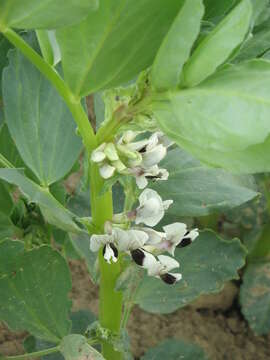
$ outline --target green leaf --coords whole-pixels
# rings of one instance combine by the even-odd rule
[[[252,8],[250,0],[242,0],[210,34],[206,37],[204,39],[195,50],[185,67],[184,70],[183,84],[188,87],[192,87],[198,84],[215,72],[218,66],[222,65],[229,57],[233,51],[243,40],[249,28],[252,14]]]
[[[213,293],[219,292],[227,281],[238,278],[237,270],[244,266],[246,251],[237,238],[231,241],[225,241],[220,238],[211,231],[203,231],[197,239],[190,246],[176,250],[176,259],[180,264],[179,270],[182,274],[183,278],[180,282],[173,286],[169,286],[160,280],[146,276],[138,290],[135,300],[142,309],[154,313],[169,313],[187,305],[202,294]]]
[[[202,349],[196,345],[178,340],[171,340],[167,340],[163,342],[159,345],[155,347],[148,350],[141,360],[198,360],[208,360]]]
[[[196,157],[205,163],[209,165],[221,167],[235,173],[243,174],[244,173],[249,174],[254,173],[269,172],[270,170],[269,154],[270,150],[270,134],[263,143],[256,145],[250,146],[243,150],[239,151],[223,152],[210,149],[204,149],[198,146],[193,142],[189,142],[182,139],[182,146],[186,149]]]
[[[55,38],[54,31],[42,30],[37,30],[36,33],[42,55],[46,62],[53,66],[57,64],[61,59],[61,57],[60,50]]]
[[[270,331],[270,319],[269,315],[270,309],[270,262],[259,262],[257,263],[250,263],[247,268],[244,275],[243,279],[243,283],[240,290],[240,302],[242,307],[242,311],[251,328],[255,333],[259,335],[268,334]]]
[[[72,326],[70,332],[72,334],[81,334],[83,335],[86,331],[89,325],[95,321],[96,319],[95,315],[88,310],[78,310],[80,311],[70,313],[70,318],[72,322]],[[25,339],[24,343],[24,347],[27,352],[33,352],[47,349],[56,346],[57,344],[42,340],[36,338],[32,336],[30,336]],[[42,357],[41,360],[62,360],[63,358],[62,353],[56,352],[58,353],[53,353]]]
[[[212,21],[221,17],[222,17],[236,4],[237,0],[224,0],[220,1],[214,0],[204,0],[205,12],[204,19],[210,21]]]
[[[61,341],[60,348],[61,352],[66,360],[79,360],[83,359],[100,360],[104,360],[103,356],[96,350],[88,344],[86,339],[83,335],[69,335],[63,338],[62,343]]]
[[[81,231],[74,221],[75,216],[61,205],[50,193],[48,189],[41,187],[26,177],[17,169],[0,169],[0,178],[6,181],[11,184],[18,186],[24,195],[31,201],[39,205],[42,213],[46,220],[50,223],[64,230],[74,232],[79,232]]]
[[[180,216],[202,216],[210,214],[214,212],[221,212],[237,206],[252,199],[258,195],[253,177],[249,176],[239,176],[233,175],[221,169],[215,169],[204,166],[197,160],[183,150],[178,148],[169,151],[165,159],[160,165],[169,171],[169,179],[166,181],[159,181],[150,186],[155,190],[165,199],[170,199],[174,200],[173,205],[169,208],[168,213]]]
[[[159,90],[164,90],[176,87],[180,80],[180,76],[182,69],[190,54],[192,46],[200,31],[201,20],[204,12],[203,0],[195,0],[191,2],[187,0],[185,0],[183,5],[162,43],[154,62],[152,69],[152,83],[154,87]]]
[[[17,51],[14,51],[9,54],[10,63],[9,67],[4,70],[3,81],[3,90],[5,117],[9,130],[24,161],[35,174],[43,184],[48,185],[64,177],[69,171],[78,157],[82,147],[80,138],[75,134],[76,126],[71,114],[63,100],[55,89],[25,57]]]
[[[182,4],[179,0],[137,0],[100,0],[100,6],[98,11],[90,14],[84,21],[77,25],[60,29],[56,33],[57,38],[61,51],[65,78],[74,94],[83,96],[105,88],[114,87],[132,80],[138,73],[151,65],[162,41]]]
[[[26,167],[22,159],[9,132],[7,125],[4,123],[0,130],[0,152],[13,166],[18,167]]]
[[[8,188],[4,182],[0,181],[0,213],[10,216],[13,209],[13,201]]]
[[[0,26],[7,26],[16,28],[33,29],[38,29],[42,28],[51,29],[76,23],[86,17],[89,12],[96,9],[98,4],[98,0],[82,0],[78,1],[70,0],[49,0],[45,1],[29,0],[1,0],[0,7]]]
[[[260,27],[257,31],[253,33],[252,37],[249,38],[244,44],[239,54],[234,61],[236,62],[240,62],[245,60],[254,59],[254,58],[262,56],[266,51],[270,49],[270,26],[269,22],[266,22],[264,26]]]
[[[13,267],[13,265],[17,258],[23,254],[24,250],[24,244],[22,241],[3,239],[0,238],[0,246],[1,250],[0,255],[0,279],[3,272],[7,271],[11,272]]]
[[[8,64],[8,60],[7,55],[8,51],[12,46],[10,42],[1,34],[0,35],[0,95],[2,98],[2,88],[1,84],[2,78],[2,74],[4,67]]]
[[[68,298],[68,294],[71,289],[71,281],[68,267],[66,263],[59,253],[46,246],[41,247],[24,253],[21,252],[21,246],[18,241],[14,247],[14,241],[8,240],[0,243],[0,253],[7,250],[14,253],[11,258],[5,257],[1,263],[0,284],[0,290],[1,294],[0,303],[0,318],[5,321],[12,330],[26,330],[38,338],[54,342],[58,342],[61,338],[69,333],[70,323],[68,319],[71,303]]]
[[[10,237],[14,237],[16,233],[16,228],[9,217],[6,215],[2,213],[0,213],[0,238]]]
[[[255,60],[233,66],[227,66],[223,69],[195,88],[181,91],[168,92],[166,96],[162,95],[162,99],[152,104],[153,110],[162,130],[179,145],[192,152],[191,147],[186,145],[190,143],[196,147],[200,147],[202,151],[216,150],[223,153],[243,150],[250,146],[263,143],[267,138],[270,132],[270,62],[263,60]]]
[[[269,15],[267,9],[268,11],[269,4],[269,0],[251,0],[251,1],[253,8],[253,21],[254,25],[258,25],[265,21],[267,19],[264,19],[265,15],[267,18]]]

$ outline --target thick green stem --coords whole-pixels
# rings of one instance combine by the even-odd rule
[[[81,104],[79,97],[74,96],[67,85],[52,66],[50,65],[37,53],[15,32],[9,28],[1,29],[3,34],[15,47],[19,49],[28,60],[37,67],[40,72],[54,85],[58,92],[63,98],[69,108],[78,127],[81,136],[82,136],[85,147],[89,151],[93,150],[96,146],[96,142],[95,135],[87,116]]]
[[[32,358],[36,358],[43,357],[43,356],[57,352],[59,352],[59,346],[58,346],[56,347],[55,347],[39,351],[30,353],[28,353],[21,355],[4,357],[3,356],[3,360],[22,360]]]
[[[99,315],[101,326],[110,330],[114,333],[119,333],[120,329],[122,313],[122,293],[115,291],[116,282],[121,270],[120,261],[115,264],[107,264],[104,259],[101,252],[99,255],[100,277],[100,304]],[[113,213],[112,193],[109,191],[101,196],[100,194],[103,184],[103,179],[100,177],[97,165],[91,163],[90,181],[92,217],[94,225],[102,232],[104,227],[105,222],[112,219]],[[112,345],[108,342],[104,341],[102,345],[102,353],[105,359],[110,360],[122,360],[122,354],[115,351]]]

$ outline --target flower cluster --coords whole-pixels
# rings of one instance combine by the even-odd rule
[[[109,223],[105,224],[105,234],[99,235],[92,235],[90,242],[90,249],[95,252],[102,248],[104,259],[109,263],[116,262],[120,252],[129,254],[136,264],[146,269],[149,276],[153,276],[159,278],[168,284],[174,284],[182,278],[182,274],[170,271],[179,267],[179,263],[173,258],[162,253],[167,252],[174,257],[175,247],[184,247],[190,244],[198,235],[198,230],[194,229],[188,232],[186,224],[180,223],[174,223],[163,227],[164,232],[155,231],[152,227],[158,224],[165,212],[173,202],[172,200],[163,201],[156,191],[149,189],[145,189],[139,197],[139,206],[134,210],[122,215],[123,219],[135,224],[130,229],[124,230]]]
[[[142,133],[129,130],[124,133],[115,143],[104,143],[94,150],[91,156],[92,161],[98,164],[99,168],[100,174],[104,179],[108,179],[117,173],[125,175],[130,175],[135,177],[138,188],[143,190],[147,185],[149,179],[154,180],[168,180],[168,170],[159,168],[158,164],[166,155],[169,144],[164,135],[160,132],[155,132],[148,139],[136,140],[137,135],[143,135]]]

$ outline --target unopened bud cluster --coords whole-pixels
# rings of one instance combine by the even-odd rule
[[[138,133],[127,130],[116,143],[101,144],[92,154],[92,161],[98,164],[101,176],[106,179],[111,177],[117,172],[124,175],[134,175],[138,188],[143,190],[139,197],[139,207],[126,213],[115,215],[116,224],[109,222],[105,224],[104,235],[92,235],[90,241],[90,250],[95,252],[102,248],[104,259],[109,263],[118,262],[119,253],[127,253],[136,264],[146,269],[149,276],[157,277],[169,284],[174,284],[181,279],[183,275],[171,271],[179,267],[179,263],[173,258],[176,247],[185,247],[194,241],[199,234],[197,229],[188,230],[186,224],[177,222],[163,227],[164,232],[159,232],[151,228],[158,224],[163,217],[166,210],[173,204],[172,200],[163,201],[157,192],[151,189],[145,189],[150,179],[163,180],[167,179],[169,174],[166,169],[159,169],[158,164],[166,156],[168,143],[161,132],[154,133],[147,139],[134,141]],[[123,230],[120,225],[121,221],[129,225],[129,230]],[[167,252],[170,256],[162,254]]]
[[[104,179],[108,179],[117,173],[125,175],[130,175],[135,177],[138,188],[142,189],[146,187],[149,179],[156,180],[168,180],[168,173],[166,169],[160,169],[158,165],[161,160],[166,156],[168,144],[164,135],[160,132],[153,133],[149,138],[136,141],[134,140],[139,134],[142,135],[142,133],[131,131],[127,131],[114,143],[104,143],[94,150],[91,156],[91,160],[99,165],[100,174]]]

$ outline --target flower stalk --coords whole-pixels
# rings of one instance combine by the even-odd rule
[[[101,326],[108,329],[112,332],[117,334],[120,330],[122,311],[122,293],[115,291],[116,282],[121,270],[120,260],[119,262],[112,264],[107,264],[103,257],[102,251],[100,251],[99,256],[100,282],[100,294],[99,317]],[[91,162],[90,171],[91,204],[93,224],[102,232],[106,221],[110,221],[113,216],[112,192],[109,191],[102,195],[100,194],[104,181],[100,176],[98,166]],[[122,360],[122,354],[114,350],[113,346],[109,342],[103,341],[102,348],[102,353],[106,360]]]

